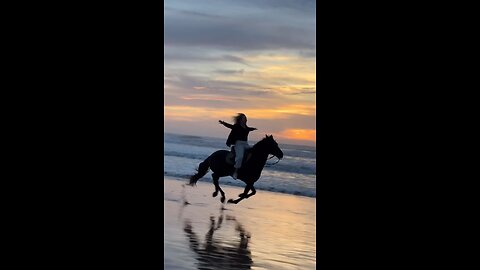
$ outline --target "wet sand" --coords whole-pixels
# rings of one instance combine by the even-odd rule
[[[315,269],[316,263],[316,199],[312,198],[270,192],[257,189],[256,195],[242,201],[238,204],[221,204],[219,196],[212,198],[214,187],[210,180],[201,179],[196,187],[182,186],[187,180],[180,181],[165,177],[164,212],[165,223],[164,234],[164,269],[203,269],[207,270],[218,269],[273,269],[277,270],[288,269]],[[236,199],[239,193],[244,192],[242,188],[221,185],[226,194],[227,200],[231,198]]]

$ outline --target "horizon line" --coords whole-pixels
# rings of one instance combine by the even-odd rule
[[[292,143],[280,143],[286,145],[298,146],[302,146],[313,147],[316,149],[316,142],[312,142],[312,144],[301,144],[301,142],[311,142],[307,140],[300,140],[286,139],[282,139],[285,140],[296,142],[298,142],[298,144]],[[179,135],[193,136],[197,137],[201,137],[217,139],[224,139],[224,137],[207,136],[201,135],[197,135],[181,133],[167,132],[164,131],[164,134]]]

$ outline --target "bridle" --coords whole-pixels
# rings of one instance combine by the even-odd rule
[[[276,158],[279,159],[275,162],[270,164],[268,163],[265,164],[265,166],[269,167],[274,165],[278,163],[280,160],[278,157]],[[274,157],[277,157],[275,155],[273,155],[266,160],[268,160]]]

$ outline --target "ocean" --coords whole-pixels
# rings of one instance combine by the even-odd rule
[[[280,140],[276,140],[284,154],[284,158],[275,165],[265,167],[260,178],[255,184],[256,190],[267,190],[269,191],[316,198],[316,148],[311,146],[284,144]],[[164,133],[164,174],[175,178],[181,181],[188,182],[188,177],[196,173],[196,169],[199,163],[206,159],[209,155],[218,150],[229,150],[225,143],[226,139]],[[219,180],[220,186],[225,185],[244,187],[245,183],[240,180],[235,180],[230,177],[223,177]],[[211,171],[198,181],[212,183]],[[266,163],[273,163],[279,159],[274,157]],[[249,141],[249,145],[253,146],[257,141]]]

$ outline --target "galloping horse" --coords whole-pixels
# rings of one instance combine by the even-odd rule
[[[257,143],[245,153],[247,159],[238,171],[237,179],[240,179],[247,184],[243,193],[239,194],[239,198],[235,200],[229,199],[227,203],[232,203],[236,204],[242,200],[255,195],[256,191],[253,184],[258,180],[265,165],[269,154],[276,156],[279,160],[283,158],[283,153],[274,139],[272,135],[268,136],[267,136]],[[225,199],[225,194],[219,185],[219,178],[232,175],[234,171],[233,164],[227,163],[227,156],[230,152],[226,150],[218,150],[209,156],[209,157],[199,164],[198,173],[190,177],[190,185],[193,185],[208,172],[209,168],[213,171],[212,176],[215,187],[215,192],[211,195],[215,197],[221,192],[221,202],[224,203]],[[253,191],[249,194],[247,193],[251,190]],[[247,157],[251,154],[250,158]]]

